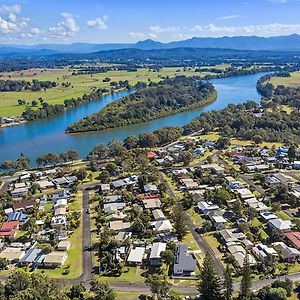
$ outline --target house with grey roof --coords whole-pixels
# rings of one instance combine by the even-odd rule
[[[185,244],[177,244],[175,250],[175,257],[173,271],[174,276],[189,276],[195,271],[196,267],[196,260],[191,253],[188,252],[188,246]]]

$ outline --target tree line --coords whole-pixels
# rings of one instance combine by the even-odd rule
[[[36,79],[31,80],[33,81],[17,80],[0,80],[0,92],[18,92],[26,90],[33,91],[39,91],[43,89],[45,90],[51,88],[56,87],[57,83],[54,81],[40,81]]]
[[[71,133],[101,130],[149,121],[157,118],[204,105],[216,100],[216,93],[212,83],[204,82],[198,77],[192,77],[178,76],[172,79],[167,78],[158,83],[151,82],[149,86],[139,89],[137,92],[108,105],[101,111],[85,118],[74,124],[68,127],[67,131]]]

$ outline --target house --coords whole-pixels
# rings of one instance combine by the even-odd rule
[[[131,238],[132,234],[132,232],[125,231],[121,231],[115,236],[115,240],[121,242],[125,241],[126,240]]]
[[[279,255],[278,254],[275,249],[261,243],[252,248],[252,250],[253,254],[262,262],[264,263],[269,261],[273,261],[277,259]]]
[[[47,267],[54,268],[62,266],[65,262],[68,256],[66,252],[56,251],[55,251],[46,255],[43,261],[44,266]]]
[[[25,187],[21,188],[15,189],[10,192],[13,198],[18,198],[22,197],[26,194],[28,193],[29,189],[28,187]]]
[[[21,248],[7,247],[0,253],[0,258],[6,259],[7,260],[11,263],[18,262],[25,254],[25,250],[24,252]]]
[[[300,169],[300,161],[294,161],[292,164],[292,168],[298,170]]]
[[[101,184],[100,187],[100,192],[103,194],[109,193],[110,191],[110,185],[108,184]]]
[[[159,221],[167,219],[166,218],[162,210],[160,209],[154,209],[152,212],[153,217],[155,221]]]
[[[177,244],[175,248],[175,255],[173,271],[174,276],[190,276],[194,271],[195,273],[196,265],[196,260],[191,253],[188,252],[188,246],[185,244]]]
[[[54,229],[59,230],[63,229],[65,228],[67,223],[66,218],[66,216],[62,215],[58,215],[60,216],[56,216],[52,217],[51,221],[51,225]]]
[[[3,237],[7,237],[12,238],[10,237],[15,237],[16,234],[18,229],[19,229],[20,222],[18,221],[12,221],[8,222],[4,222],[0,228],[0,236]]]
[[[286,243],[280,242],[274,242],[273,245],[274,249],[278,252],[283,260],[291,263],[296,261],[299,260],[300,256],[300,251],[295,248],[290,247],[285,244]]]
[[[66,208],[67,204],[67,199],[61,198],[63,199],[58,199],[55,204],[54,207],[54,209],[61,208]]]
[[[248,189],[246,188],[242,188],[240,189],[236,189],[235,191],[243,201],[244,200],[251,198],[255,198],[254,194]]]
[[[276,216],[278,215],[276,215],[273,213],[269,211],[264,211],[266,212],[261,212],[260,215],[264,220],[264,221],[268,222],[270,220],[279,218]]]
[[[7,217],[7,221],[9,222],[14,221],[19,221],[20,223],[24,223],[28,220],[28,216],[25,214],[21,212],[14,212],[10,213]]]
[[[211,220],[216,230],[224,229],[227,222],[227,221],[222,215],[214,214],[210,214],[209,217]]]
[[[159,190],[156,185],[146,184],[148,185],[144,185],[143,189],[145,193],[156,194],[160,193],[159,192]]]
[[[187,178],[189,179],[181,179],[181,182],[183,185],[184,190],[194,190],[199,188],[199,186],[197,182],[196,183],[193,179]]]
[[[297,249],[300,250],[300,232],[287,232],[289,233],[285,233],[285,236],[288,240],[291,245]]]
[[[266,182],[276,184],[283,184],[289,186],[293,186],[296,182],[296,180],[292,177],[284,173],[280,172],[271,175],[267,177]]]
[[[127,186],[126,182],[123,180],[115,180],[117,181],[113,181],[110,183],[113,188],[116,189],[125,189]]]
[[[219,206],[215,204],[211,203],[213,202],[203,201],[201,201],[197,203],[197,206],[201,214],[202,213],[206,215],[210,212],[219,210]]]
[[[64,241],[60,241],[57,246],[57,250],[60,251],[65,251],[69,250],[70,246],[71,246],[71,242],[66,240]]]
[[[23,211],[28,209],[31,208],[35,207],[36,203],[36,201],[34,200],[25,200],[21,201],[18,201],[13,204],[13,207],[14,211]]]
[[[149,261],[151,266],[159,266],[162,264],[162,260],[160,256],[161,252],[162,252],[166,250],[166,243],[158,242],[156,242],[152,244],[151,253],[150,251]]]
[[[54,212],[54,216],[65,216],[67,212],[66,207],[59,207],[55,209]]]
[[[278,231],[283,233],[290,232],[291,230],[292,222],[289,220],[283,220],[279,218],[275,219],[272,219],[268,221],[268,226],[269,224],[270,228]]]
[[[147,153],[147,157],[150,159],[154,159],[158,157],[158,156],[155,152],[151,151]]]
[[[41,189],[51,189],[55,187],[54,183],[48,179],[44,179],[42,180],[36,181],[35,183],[39,185]]]
[[[204,154],[205,150],[205,148],[201,147],[197,147],[197,148],[193,150],[193,156],[195,157],[202,156],[200,155]]]
[[[166,220],[162,220],[158,221],[152,223],[153,229],[156,232],[160,233],[165,232],[163,233],[167,232],[170,232],[173,228],[172,224],[171,223],[167,218]]]
[[[145,209],[154,209],[159,208],[161,207],[161,203],[160,199],[155,198],[153,199],[143,199],[142,201]]]
[[[19,261],[19,264],[22,266],[29,265],[35,263],[39,257],[42,253],[42,249],[37,249],[33,247],[29,249],[25,254]]]
[[[109,227],[116,232],[118,231],[122,231],[130,228],[130,222],[124,222],[121,220],[115,220],[117,221],[113,221],[109,222]]]
[[[127,263],[130,265],[135,265],[133,266],[140,265],[141,265],[143,261],[145,258],[145,247],[136,247],[132,249],[131,249],[127,259]]]
[[[236,262],[240,269],[241,268],[245,265],[244,264],[246,256],[247,255],[248,255],[248,261],[250,266],[253,266],[257,264],[257,263],[255,259],[251,254],[247,254],[247,252],[246,251],[244,252],[237,252],[231,255],[234,257],[234,258]]]
[[[225,244],[232,242],[236,242],[241,241],[245,239],[246,239],[246,235],[242,232],[240,232],[237,228],[235,229],[221,229],[219,233],[221,237]]]
[[[206,171],[204,170],[209,170],[214,173],[217,174],[223,174],[224,172],[224,168],[223,168],[217,164],[213,163],[212,164],[208,164],[202,165],[200,167],[201,170]]]

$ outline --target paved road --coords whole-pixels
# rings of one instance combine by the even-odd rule
[[[90,200],[89,193],[87,190],[83,190],[83,210],[82,214],[83,230],[82,236],[83,258],[83,273],[80,279],[84,282],[91,280],[93,276],[93,253],[92,248],[91,227],[91,219],[90,214],[86,212],[88,211],[90,207]]]
[[[187,226],[189,230],[193,236],[199,247],[204,254],[209,253],[212,258],[217,272],[220,277],[222,277],[224,272],[224,268],[223,266],[215,255],[212,249],[211,248],[203,238],[202,236],[195,231],[196,227],[195,225],[188,214],[188,213],[185,212],[185,221]],[[168,183],[165,179],[163,173],[159,174],[161,182],[165,185],[167,193],[168,193],[170,197],[177,200],[178,202],[178,199],[176,195],[172,189],[170,187]]]

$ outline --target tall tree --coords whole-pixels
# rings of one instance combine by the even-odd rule
[[[94,295],[93,299],[98,300],[114,300],[115,298],[115,294],[107,282],[102,282],[102,281],[98,279],[94,279],[96,280],[91,281],[91,286],[90,290],[94,293]]]
[[[248,253],[247,253],[244,260],[242,271],[242,277],[238,299],[241,300],[246,300],[250,299],[251,295],[251,269],[250,267]]]
[[[223,296],[225,300],[230,300],[232,299],[233,289],[233,285],[232,272],[228,264],[227,265],[224,274],[223,286],[225,290]]]
[[[182,241],[186,234],[187,234],[188,230],[187,225],[186,227],[185,221],[184,210],[181,204],[176,204],[174,208],[173,207],[172,219],[174,223],[174,229],[176,234],[179,241]]]
[[[154,300],[156,295],[158,299],[161,299],[165,297],[168,293],[170,289],[170,286],[168,282],[166,277],[162,275],[158,274],[150,274],[147,278],[145,282],[147,286],[149,286],[150,289],[153,296],[153,298]]]
[[[199,292],[201,293],[202,297],[203,300],[221,300],[222,298],[221,287],[220,279],[217,274],[215,269],[213,263],[211,256],[207,253],[204,259],[202,267],[200,271],[200,281],[198,287]]]

